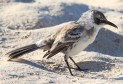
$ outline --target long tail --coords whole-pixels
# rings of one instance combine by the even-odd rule
[[[47,50],[49,50],[54,40],[52,40],[48,38],[49,39],[42,39],[38,41],[34,44],[28,45],[14,50],[7,53],[8,57],[8,61],[12,59],[17,58],[23,55],[24,54],[29,53],[38,49]]]
[[[21,56],[24,54],[34,51],[40,48],[41,47],[39,47],[35,44],[30,44],[32,45],[25,46],[14,50],[7,53],[9,55],[9,59],[7,60],[9,60],[20,57]]]

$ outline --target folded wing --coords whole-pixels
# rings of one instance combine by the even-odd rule
[[[80,25],[74,22],[73,22],[69,24],[68,24],[65,26],[59,31],[58,32],[56,35],[55,41],[54,42],[51,48],[43,57],[51,58],[53,56],[60,52],[66,48],[67,48],[73,44],[75,42],[80,39],[80,38],[83,34],[83,30],[84,30],[83,26]]]

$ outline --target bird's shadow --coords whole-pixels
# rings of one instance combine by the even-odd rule
[[[34,60],[34,61],[23,59],[13,59],[15,60],[11,60],[11,61],[19,63],[26,64],[30,66],[34,66],[33,67],[47,71],[54,72],[52,73],[57,73],[66,71],[67,67],[65,67],[61,64],[57,64],[54,62],[45,61],[45,62],[41,60]],[[53,65],[53,67],[49,66],[47,65]]]
[[[32,3],[36,1],[34,0],[15,0],[15,2],[19,2],[26,3]]]
[[[25,64],[38,68],[44,70],[53,72],[50,70],[42,64],[38,62],[33,61],[24,59],[20,59],[18,60],[10,60],[12,61]]]
[[[91,72],[98,72],[106,70],[111,70],[113,66],[114,68],[115,64],[107,63],[108,62],[95,61],[82,61],[84,62],[80,62],[76,63],[80,66],[81,69],[87,69]]]
[[[123,80],[123,77],[116,77],[118,78],[113,78],[116,80]]]
[[[120,35],[113,32],[109,30],[102,29],[98,32],[100,33],[98,34],[96,39],[93,44],[89,45],[88,48],[85,49],[85,51],[92,51],[102,53],[108,55],[114,56],[123,57],[123,36]]]
[[[45,67],[45,65],[50,64],[55,64],[55,62],[47,62],[43,63],[43,62],[38,60],[36,61],[32,61],[24,59],[20,59],[18,62],[18,60],[14,60],[14,62],[16,62],[26,64],[34,67],[37,68],[48,71],[56,73],[66,72],[67,66],[63,66],[63,64],[62,63],[55,66],[49,69],[48,67]],[[99,61],[84,61],[82,62],[78,62],[77,64],[79,65],[81,69],[88,69],[90,73],[91,72],[98,72],[106,70],[111,70],[113,66],[114,68],[115,64],[108,63]],[[75,68],[71,67],[71,69],[77,70],[77,68],[73,67]]]

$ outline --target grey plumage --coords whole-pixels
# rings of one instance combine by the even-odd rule
[[[78,21],[72,21],[69,23],[65,25],[61,28],[55,33],[49,36],[45,39],[43,39],[39,41],[34,44],[20,48],[16,50],[12,51],[9,54],[9,60],[13,59],[14,58],[18,57],[22,55],[38,49],[42,49],[47,51],[45,55],[43,57],[51,58],[52,57],[58,53],[61,52],[64,54],[65,54],[64,59],[69,69],[71,75],[73,75],[71,70],[69,66],[68,59],[69,57],[72,60],[77,67],[78,68],[82,70],[75,62],[71,57],[77,54],[83,50],[90,44],[94,41],[98,32],[102,26],[106,24],[110,25],[114,27],[118,27],[116,25],[110,22],[105,18],[104,14],[98,11],[94,10],[89,10],[82,15]]]

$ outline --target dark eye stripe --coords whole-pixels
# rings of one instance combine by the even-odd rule
[[[95,9],[93,16],[94,14],[94,22],[97,24],[99,24],[104,23],[102,22],[106,20],[106,18],[103,13],[99,12],[101,11],[96,11]]]

